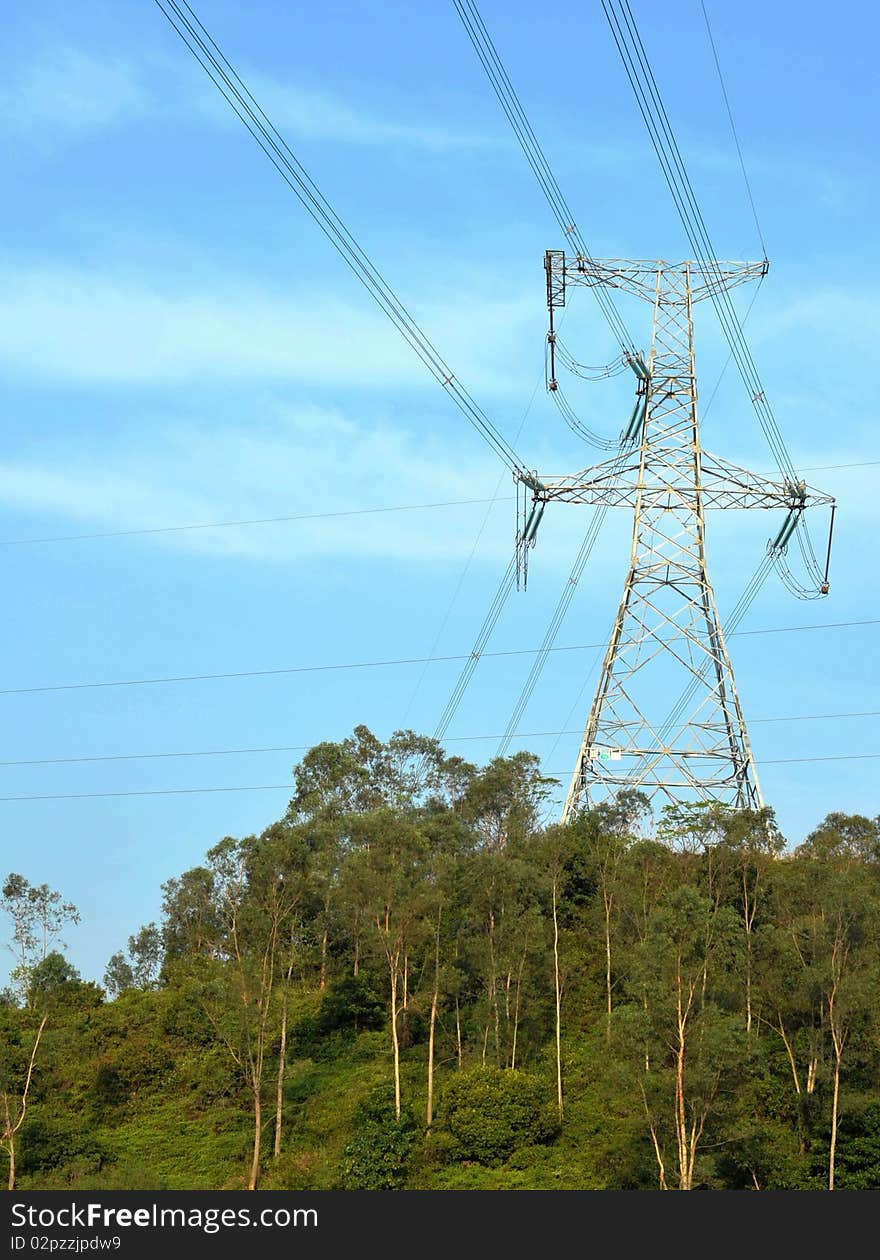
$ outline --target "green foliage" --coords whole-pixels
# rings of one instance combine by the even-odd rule
[[[400,1188],[406,1180],[409,1159],[419,1134],[409,1109],[403,1109],[399,1121],[395,1116],[393,1095],[385,1085],[371,1092],[359,1106],[354,1117],[355,1137],[343,1149],[341,1181],[342,1188],[352,1190],[384,1190]]]
[[[30,997],[31,1003],[41,1008],[51,1007],[63,1003],[80,1007],[96,1006],[101,1004],[104,996],[101,990],[91,982],[83,982],[79,973],[59,951],[52,951],[31,969],[29,979]]]
[[[120,950],[112,955],[107,964],[104,975],[104,985],[109,997],[114,998],[135,986],[134,970]]]
[[[348,975],[335,978],[320,996],[320,1001],[316,1011],[305,1013],[293,1022],[291,1028],[291,1039],[301,1054],[307,1054],[316,1059],[327,1059],[346,1052],[359,1033],[383,1028],[387,1020],[387,1009],[370,976],[361,973],[357,976]]]
[[[386,1015],[383,1001],[368,978],[361,976],[346,975],[333,981],[323,995],[320,1009],[316,1022],[316,1032],[319,1037],[341,1030],[359,1031],[382,1028]]]
[[[0,904],[13,925],[10,947],[17,960],[12,976],[14,984],[26,1003],[31,1001],[31,975],[35,967],[45,960],[55,942],[64,945],[59,936],[67,923],[79,923],[79,913],[75,905],[63,901],[61,894],[45,884],[33,885],[20,874],[12,872],[7,877],[0,891]]]
[[[843,1190],[880,1190],[880,1101],[875,1101],[843,1116],[839,1135],[840,1151],[838,1166],[837,1186]]]
[[[30,1116],[21,1131],[20,1148],[17,1157],[19,1171],[24,1175],[45,1172],[76,1161],[81,1169],[98,1170],[107,1158],[107,1150],[88,1129],[78,1123],[75,1118],[52,1115],[45,1106]]]
[[[108,962],[104,991],[81,978],[60,951],[59,932],[77,911],[48,887],[11,874],[1,889],[18,986],[0,996],[0,1153],[15,1145],[21,1189],[244,1189],[249,1179],[256,1088],[263,1105],[259,1184],[271,1189],[653,1189],[657,1188],[816,1189],[828,1185],[837,1075],[836,1185],[847,1190],[880,1186],[880,952],[880,852],[877,820],[833,812],[790,854],[769,812],[731,811],[711,803],[665,810],[657,838],[642,837],[646,801],[635,792],[583,813],[568,827],[538,825],[547,783],[530,753],[496,759],[483,769],[444,755],[437,742],[404,730],[384,742],[360,726],[348,740],[311,749],[298,768],[289,811],[258,836],[221,838],[198,866],[163,884],[163,919],[140,929]],[[426,1131],[430,1035],[433,1052],[433,1122]],[[281,1153],[274,1155],[275,1096],[281,1082]],[[557,994],[564,1118],[557,1107]],[[394,1084],[404,1104],[396,1119]]]
[[[456,1157],[489,1165],[505,1160],[517,1149],[540,1145],[551,1141],[559,1132],[558,1117],[548,1099],[549,1089],[545,1082],[528,1073],[480,1066],[453,1077],[446,1085],[437,1121],[454,1138]]]

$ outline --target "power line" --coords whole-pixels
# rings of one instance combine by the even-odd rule
[[[393,504],[380,508],[350,508],[337,512],[307,512],[285,517],[257,517],[245,520],[214,520],[182,525],[156,525],[143,529],[108,529],[94,534],[56,534],[42,538],[0,538],[0,547],[26,547],[44,543],[68,543],[91,542],[104,538],[134,538],[146,534],[166,534],[183,533],[187,530],[212,529],[235,529],[249,525],[277,525],[304,520],[327,520],[337,517],[364,517],[390,512],[427,512],[435,508],[456,508],[477,507],[482,504],[513,503],[514,495],[506,494],[487,499],[445,499],[432,503],[409,503]],[[840,469],[863,469],[880,466],[880,460],[857,460],[848,464],[815,464],[803,466],[800,473],[826,473]],[[710,409],[708,402],[702,417]]]
[[[106,792],[68,793],[4,796],[0,796],[0,802],[14,802],[114,798],[143,797],[269,791],[283,791],[291,793],[294,787],[292,783],[280,784],[271,784],[131,790]],[[880,759],[880,753],[861,753],[857,754],[842,754],[761,760],[756,764],[765,765]],[[569,771],[548,771],[543,772],[548,775],[563,775]]]
[[[717,73],[740,164],[743,177],[756,228],[760,241],[764,258],[768,257],[768,252],[759,220],[750,182],[747,173],[743,154],[719,60],[716,46],[704,0],[700,0],[703,15]]]
[[[315,184],[286,142],[186,0],[155,0],[156,5],[320,229],[435,379],[447,392],[461,412],[515,475],[529,476],[505,438],[457,379],[452,371]]]
[[[470,660],[472,652],[432,657],[412,657],[360,662],[351,662],[158,677],[56,684],[0,689],[0,695],[16,695],[135,686],[141,686],[321,672],[357,670]],[[798,626],[774,627],[733,631],[735,635],[754,635],[834,629],[880,624],[879,618]],[[542,648],[500,650],[480,653],[483,658],[497,658],[539,654]],[[546,651],[563,652],[593,650],[605,644],[591,643],[549,647]]]
[[[592,257],[540,144],[476,5],[473,0],[453,0],[456,10],[504,112],[519,142],[525,156],[563,233],[575,242],[581,255],[592,261]],[[594,286],[593,292],[611,330],[626,356],[638,357],[638,352],[610,293],[601,286]]]
[[[480,505],[512,501],[515,496],[497,496],[491,499],[482,498],[464,499],[416,504],[396,505],[313,513],[308,513],[273,517],[172,525],[82,534],[24,538],[20,539],[0,539],[0,546],[10,546],[55,543],[191,531],[274,524],[388,513],[427,510],[457,506]]]
[[[880,465],[880,460],[870,460],[839,464],[805,467],[800,469],[800,472],[844,469],[874,466]]]
[[[33,766],[89,764],[125,761],[201,758],[308,751],[312,745],[276,745],[235,748],[93,755],[0,761],[0,768],[11,768]],[[759,723],[794,723],[804,721],[855,719],[880,716],[880,710],[824,714],[799,714],[750,719],[750,726]],[[513,732],[510,738],[525,739],[537,739],[582,734],[581,727],[560,730]],[[502,733],[449,736],[444,743],[490,741],[502,738]]]
[[[597,540],[608,509],[606,504],[598,506],[595,510],[547,629],[528,676],[517,699],[498,748],[498,755],[504,755],[509,745],[513,731],[523,716],[555,642],[581,577]],[[625,455],[623,451],[618,458],[615,471],[620,467]]]
[[[502,500],[500,493],[504,479],[503,472],[496,483],[494,494],[487,507],[468,555],[462,568],[452,595],[429,650],[429,658],[433,659],[458,599],[480,542],[487,526],[495,503]],[[540,372],[514,437],[514,443],[518,442],[530,413],[544,373]],[[425,663],[410,695],[402,720],[403,725],[421,688],[429,666],[430,660]],[[461,689],[462,697],[467,683]],[[452,712],[448,718],[451,722]]]
[[[768,402],[736,311],[723,284],[716,253],[710,238],[652,69],[628,0],[601,0],[615,43],[686,234],[697,259],[715,272],[718,283],[708,285],[709,293],[730,348],[766,438],[784,478],[788,481],[796,481],[795,470],[774,415]]]
[[[428,510],[450,507],[512,502],[515,496],[499,496],[491,498],[463,499],[416,504],[394,505],[316,513],[295,514],[268,518],[253,518],[237,520],[182,524],[82,534],[6,539],[0,539],[0,546],[19,546],[75,542],[180,532],[256,526],[365,515]],[[800,467],[799,472],[837,470],[880,466],[880,459],[845,463]],[[709,407],[704,408],[704,419]]]
[[[10,802],[19,801],[89,799],[125,797],[139,797],[204,794],[209,793],[224,793],[283,790],[289,793],[293,792],[293,783],[281,784],[229,786],[164,789],[150,789],[103,792],[50,794],[27,796],[12,796],[0,797],[0,801]]]

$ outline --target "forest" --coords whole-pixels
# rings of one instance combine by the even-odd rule
[[[0,996],[0,1152],[9,1189],[446,1189],[849,1190],[880,1189],[880,819],[832,811],[797,844],[781,835],[772,810],[734,811],[712,804],[666,806],[656,818],[635,790],[581,813],[566,827],[545,822],[550,788],[536,756],[523,752],[477,767],[408,730],[381,741],[362,725],[341,742],[317,744],[294,768],[290,806],[260,835],[221,838],[200,864],[163,884],[161,921],[143,926],[108,961],[102,985],[82,978],[64,955],[63,934],[79,913],[61,892],[10,871],[2,885],[3,939],[15,956],[9,987]]]

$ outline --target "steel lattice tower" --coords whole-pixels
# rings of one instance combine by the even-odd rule
[[[772,482],[704,451],[700,443],[694,349],[693,304],[722,287],[729,288],[764,274],[767,263],[722,263],[601,261],[546,252],[551,359],[554,365],[553,310],[565,304],[568,285],[609,285],[653,302],[653,330],[649,359],[630,362],[639,380],[635,409],[616,456],[572,477],[535,481],[530,486],[536,505],[555,500],[584,504],[631,507],[634,513],[631,558],[622,596],[564,808],[563,821],[584,806],[634,786],[660,802],[711,799],[739,808],[760,808],[763,803],[750,744],[705,560],[705,511],[711,509],[784,507],[789,514],[772,547],[784,546],[807,503],[834,502],[801,482]],[[549,388],[556,388],[555,367],[551,365]]]

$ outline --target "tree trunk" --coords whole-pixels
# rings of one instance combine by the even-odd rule
[[[752,1026],[752,953],[751,932],[747,927],[746,970],[746,1004],[747,1012],[746,1025],[747,1035],[751,1036]]]
[[[437,923],[437,929],[435,935],[434,979],[430,1012],[429,1029],[427,1092],[426,1127],[430,1129],[433,1119],[435,1030],[439,996],[440,960],[440,933],[442,910],[442,906],[438,906]]]
[[[677,1144],[679,1156],[679,1178],[681,1190],[691,1190],[689,1174],[686,1137],[686,1124],[683,1069],[684,1065],[684,1045],[680,1042],[675,1054],[675,1065],[676,1069],[675,1082],[675,1121]]]
[[[675,1125],[679,1170],[679,1185],[681,1190],[690,1190],[687,1152],[685,1096],[684,1086],[685,1032],[685,1014],[682,997],[681,959],[679,954],[676,979],[677,1025],[677,1043],[674,1050],[675,1060]]]
[[[261,1092],[258,1081],[255,1081],[253,1089],[254,1097],[254,1139],[252,1161],[248,1187],[250,1191],[256,1190],[258,1182],[262,1132],[262,1105]]]
[[[494,933],[495,924],[494,911],[490,910],[489,919],[490,980],[490,1007],[494,1025],[494,1037],[496,1066],[500,1066],[500,1019],[495,952]],[[485,1061],[485,1044],[484,1046],[484,1063]]]
[[[528,933],[526,933],[524,944],[517,975],[514,999],[513,1034],[510,1064],[511,1071],[515,1069],[520,1006],[521,986],[528,945]]]
[[[752,929],[755,913],[755,907],[749,894],[747,871],[743,868],[743,897],[744,923],[746,935],[746,1027],[747,1035],[751,1035],[752,1025]]]
[[[17,1116],[13,1121],[8,1092],[3,1092],[4,1118],[1,1145],[7,1149],[9,1160],[8,1190],[12,1192],[15,1188],[16,1171],[15,1148],[15,1138],[24,1122],[27,1112],[29,1093],[37,1055],[43,1033],[49,1017],[44,1014],[36,1033],[21,1094],[16,1106]]]
[[[505,1043],[506,1047],[505,1056],[505,1062],[507,1066],[513,1067],[510,1056],[510,1051],[506,1048],[511,1046],[511,1022],[510,994],[512,979],[512,973],[509,969],[506,975],[504,1000],[505,1016]],[[513,1052],[515,1056],[515,1049],[516,1029],[514,1024],[513,1033]]]
[[[282,1131],[283,1097],[283,1089],[286,1064],[286,1045],[288,1002],[287,992],[285,988],[282,1001],[282,1012],[279,1057],[276,1094],[276,1105],[274,1147],[273,1153],[275,1160],[279,1157],[281,1149]]]
[[[644,1084],[640,1081],[639,1086],[656,1160],[658,1165],[659,1188],[664,1191],[668,1190],[668,1185],[666,1180],[665,1167],[654,1121],[648,1102]]]
[[[399,1052],[399,1041],[397,1023],[398,962],[398,956],[389,956],[391,1001],[391,1025],[393,1060],[395,1107],[395,1117],[398,1122],[401,1116],[400,1057]]]
[[[839,1090],[840,1070],[840,1056],[836,1054],[835,1061],[833,1087],[832,1118],[829,1158],[829,1170],[828,1189],[834,1191],[836,1150],[838,1123]]]
[[[612,997],[612,960],[611,937],[611,912],[613,901],[607,890],[603,887],[604,922],[606,965],[606,991],[607,1023],[606,1036],[610,1041],[611,1031]]]
[[[560,980],[558,914],[557,901],[557,885],[555,877],[552,886],[553,947],[554,965],[555,1013],[556,1070],[557,1084],[557,1104],[560,1119],[563,1115],[563,1095],[561,1053],[561,987]]]
[[[322,933],[321,950],[320,975],[319,987],[322,992],[325,989],[327,980],[327,963],[328,941],[328,930],[325,921],[325,925]]]
[[[838,994],[838,985],[836,979],[827,998],[829,1024],[835,1056],[833,1082],[832,1115],[829,1156],[829,1170],[828,1189],[834,1191],[836,1151],[839,1109],[839,1086],[842,1056],[847,1035],[845,1026],[836,1016],[836,1002]],[[835,942],[833,961],[838,963],[838,943]]]

